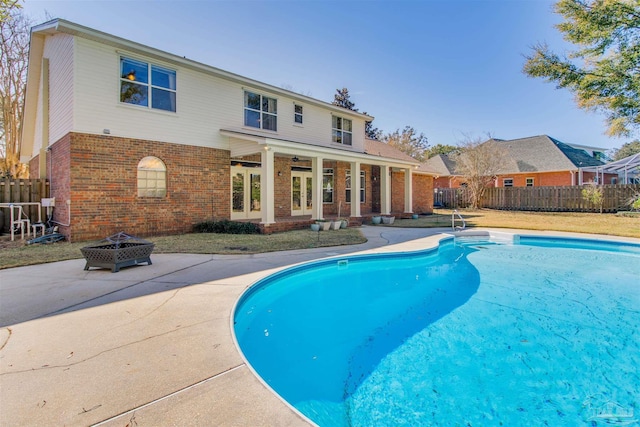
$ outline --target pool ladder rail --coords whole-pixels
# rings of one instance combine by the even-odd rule
[[[454,209],[452,213],[452,230],[455,231],[461,231],[465,229],[466,227],[466,223],[464,219],[458,211],[457,209]],[[462,222],[462,226],[456,226],[456,215],[461,222]]]

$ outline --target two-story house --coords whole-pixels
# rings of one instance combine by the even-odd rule
[[[432,211],[432,175],[418,170],[419,162],[384,144],[365,139],[365,125],[372,117],[83,26],[59,18],[32,28],[23,130],[22,160],[29,162],[31,178],[48,178],[55,202],[54,219],[60,226],[60,231],[75,241],[100,238],[121,230],[138,236],[190,232],[194,224],[209,219],[254,220],[266,232],[305,227],[311,220],[340,215],[356,222],[373,213],[392,214],[424,213]]]

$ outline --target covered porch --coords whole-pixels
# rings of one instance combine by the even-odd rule
[[[368,221],[374,215],[410,216],[413,212],[413,201],[412,174],[419,164],[415,161],[401,160],[358,152],[345,148],[333,148],[271,138],[234,130],[221,130],[221,134],[230,138],[232,220],[247,220],[258,222],[265,232],[305,228],[316,220],[338,218],[347,219],[352,226]]]

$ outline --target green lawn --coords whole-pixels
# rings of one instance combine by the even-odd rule
[[[357,227],[337,230],[325,231],[319,233],[308,230],[299,230],[268,235],[241,235],[202,233],[192,233],[183,235],[152,237],[146,239],[155,243],[154,254],[161,253],[235,254],[252,254],[256,253],[346,245],[352,245],[367,242]],[[22,241],[0,243],[0,269],[26,265],[30,265],[71,259],[82,258],[80,248],[95,242],[82,242],[74,243],[62,242],[50,244],[42,244],[26,245]]]
[[[539,212],[507,211],[482,209],[478,210],[459,210],[468,227],[482,227],[520,229],[562,231],[620,236],[640,238],[640,216],[627,216],[612,214],[584,213],[556,212],[557,213]],[[433,215],[421,216],[417,219],[395,220],[393,227],[451,227],[452,210],[436,209]],[[459,219],[456,225],[460,225]]]
[[[157,244],[153,253],[247,254],[357,244],[367,241],[356,227],[317,233],[309,230],[301,230],[269,235],[239,235],[198,233],[170,236],[152,237],[147,239]],[[479,227],[562,231],[632,237],[640,238],[640,216],[626,216],[611,214],[579,213],[547,213],[486,210],[460,210],[469,228]],[[22,241],[13,242],[1,241],[0,246],[0,269],[12,267],[81,258],[80,248],[92,242],[42,244],[26,245]],[[436,210],[434,214],[422,216],[417,219],[396,220],[392,227],[451,227],[451,210]]]

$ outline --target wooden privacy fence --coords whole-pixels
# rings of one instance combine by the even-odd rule
[[[49,182],[44,179],[0,179],[0,203],[19,203],[40,202],[42,198],[49,198]],[[9,232],[9,210],[4,208],[0,210],[0,232]],[[33,223],[38,217],[37,206],[24,206],[24,210]]]
[[[486,208],[508,210],[539,211],[599,212],[599,208],[583,198],[582,191],[586,186],[555,186],[553,187],[497,187],[488,188],[481,202],[482,207]],[[602,212],[616,212],[620,210],[630,210],[628,202],[635,195],[640,193],[640,185],[635,184],[627,185],[603,185],[598,187],[603,189],[604,200]],[[448,208],[464,208],[469,206],[469,197],[468,190],[464,188],[452,189],[444,188],[435,190],[434,202]]]

